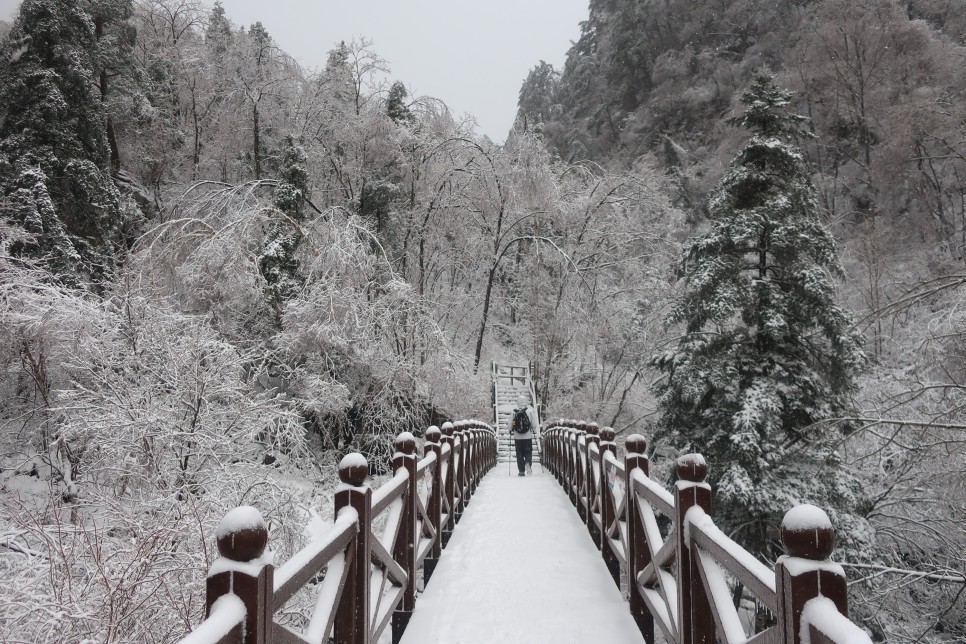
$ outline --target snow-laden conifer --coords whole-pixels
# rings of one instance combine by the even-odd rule
[[[843,535],[854,534],[851,516],[863,499],[857,481],[843,472],[832,441],[810,429],[816,422],[840,415],[848,406],[854,376],[864,361],[860,337],[853,330],[849,314],[836,304],[831,278],[840,274],[834,240],[820,218],[820,211],[808,169],[794,139],[808,134],[802,127],[803,117],[786,112],[792,94],[776,86],[768,70],[759,70],[742,100],[746,110],[728,122],[752,131],[752,138],[737,155],[709,198],[710,230],[692,240],[685,252],[686,290],[670,315],[671,322],[684,324],[684,333],[675,348],[655,360],[667,377],[660,386],[663,429],[708,457],[716,492],[716,513],[741,542],[762,555],[773,546],[781,514],[796,503],[809,502],[831,509]]]
[[[259,258],[259,268],[266,282],[270,302],[277,308],[300,287],[301,279],[298,274],[298,264],[295,254],[302,237],[300,225],[305,220],[304,211],[309,181],[306,155],[301,146],[297,145],[292,137],[288,137],[282,154],[279,179],[273,194],[273,209]]]
[[[11,249],[32,257],[46,257],[63,278],[72,281],[99,275],[112,269],[123,232],[119,206],[120,196],[109,175],[110,155],[105,132],[105,111],[95,83],[98,49],[94,23],[79,3],[62,0],[26,0],[0,53],[0,191],[11,206],[4,215],[34,234],[34,243]],[[62,260],[75,254],[82,262]]]

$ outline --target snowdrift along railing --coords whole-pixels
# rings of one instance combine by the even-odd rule
[[[705,482],[708,468],[701,454],[682,455],[675,464],[679,480],[672,493],[650,479],[645,437],[636,434],[626,438],[624,462],[618,460],[614,430],[591,423],[561,420],[550,423],[543,433],[543,465],[556,476],[585,522],[618,588],[626,575],[631,612],[648,644],[653,644],[655,622],[669,644],[705,644],[800,644],[867,644],[871,642],[866,633],[847,618],[847,582],[842,568],[828,560],[834,545],[834,531],[825,513],[812,505],[800,505],[786,513],[780,530],[786,553],[771,569],[718,530],[711,518],[711,486]],[[755,620],[742,620],[728,583],[728,577],[743,585],[776,619],[777,623],[756,633],[745,633]],[[673,525],[666,539],[662,536],[657,515],[667,517]]]
[[[482,476],[496,464],[496,434],[489,425],[476,421],[460,421],[426,429],[423,458],[416,460],[416,439],[408,432],[397,437],[392,478],[374,492],[366,483],[368,464],[362,454],[348,454],[339,464],[341,484],[334,495],[335,519],[332,528],[276,569],[264,555],[269,533],[257,509],[249,507],[236,508],[227,514],[216,534],[220,557],[213,562],[207,578],[206,618],[181,644],[221,644],[306,643],[369,644],[377,642],[391,620],[393,643],[400,640],[415,606],[417,569],[422,565],[424,581],[428,581],[446,543]],[[275,621],[274,616],[296,592],[310,583],[318,584],[316,605],[301,634]]]

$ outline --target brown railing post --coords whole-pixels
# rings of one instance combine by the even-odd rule
[[[416,595],[416,546],[419,536],[417,532],[417,461],[415,456],[416,442],[415,438],[410,432],[402,432],[395,441],[397,452],[393,458],[394,474],[404,469],[408,474],[408,483],[402,499],[403,503],[400,519],[400,535],[396,542],[393,557],[406,572],[407,582],[403,597],[392,618],[392,643],[398,644],[410,620],[415,607]]]
[[[593,509],[598,493],[599,479],[594,475],[591,445],[600,445],[599,428],[598,423],[590,423],[586,425],[585,446],[586,463],[584,474],[586,501],[585,513],[586,513],[585,521],[592,538],[597,545],[601,544],[601,535],[593,516]]]
[[[465,508],[473,494],[475,490],[474,479],[475,481],[476,453],[477,445],[476,438],[475,421],[467,421],[463,430],[464,451],[466,463],[464,475],[465,492],[466,498],[463,504]]]
[[[587,492],[587,469],[584,465],[585,461],[581,460],[586,454],[587,444],[585,440],[583,448],[580,445],[580,438],[587,435],[586,431],[587,427],[587,423],[575,423],[573,435],[571,439],[573,443],[574,492],[577,497],[577,514],[584,523],[587,523],[587,508],[584,504]]]
[[[710,605],[698,568],[699,564],[692,556],[691,544],[688,539],[687,514],[690,509],[697,506],[703,509],[706,514],[711,515],[711,488],[705,481],[707,470],[706,462],[700,454],[687,454],[677,458],[676,471],[679,479],[675,487],[675,502],[677,533],[677,576],[680,644],[715,644],[715,625]]]
[[[557,478],[561,486],[563,487],[572,503],[574,503],[575,497],[573,490],[574,479],[571,465],[572,457],[570,447],[570,441],[573,431],[569,428],[565,428],[563,420],[558,420],[555,425],[555,431],[553,439],[555,457],[555,465],[557,469]]]
[[[569,473],[564,459],[568,457],[569,453],[565,446],[564,439],[569,436],[569,432],[562,427],[558,420],[552,429],[551,443],[552,455],[556,477],[561,486],[568,492],[568,498],[572,496],[569,489],[567,489],[567,478]]]
[[[481,425],[478,423],[472,431],[474,448],[473,451],[473,466],[472,491],[475,495],[481,480],[482,476],[485,471],[485,463],[487,456],[486,448],[487,444],[485,431]]]
[[[424,584],[429,581],[441,555],[442,529],[441,521],[442,507],[442,460],[440,439],[442,434],[437,426],[431,426],[426,430],[425,436],[424,452],[426,456],[431,452],[436,455],[436,462],[431,474],[432,478],[431,487],[429,491],[427,512],[429,520],[437,532],[430,550],[424,561]]]
[[[620,589],[620,562],[616,555],[611,547],[608,531],[610,526],[616,519],[616,510],[610,490],[616,483],[616,479],[612,482],[608,473],[604,457],[606,452],[610,452],[616,459],[617,453],[617,447],[614,442],[615,432],[612,427],[605,427],[600,430],[600,452],[601,458],[598,488],[600,492],[601,527],[601,536],[600,545],[602,557],[616,585]]]
[[[564,434],[558,420],[549,430],[549,435],[545,434],[545,443],[549,451],[547,458],[552,462],[552,470],[558,482],[568,493],[568,499],[571,495],[566,485],[566,473],[563,461],[564,452],[562,442]]]
[[[578,466],[579,462],[578,441],[579,434],[577,428],[568,423],[561,437],[561,447],[564,451],[566,474],[567,491],[572,503],[578,509],[578,516],[583,517],[580,508],[580,490],[581,480]],[[565,425],[562,420],[561,425]]]
[[[478,429],[478,440],[480,441],[479,450],[479,465],[475,487],[478,488],[484,475],[490,470],[490,444],[488,428],[487,424],[481,423]]]
[[[234,593],[245,605],[247,614],[239,641],[243,644],[263,644],[269,641],[272,629],[273,564],[259,561],[268,543],[268,531],[258,510],[250,506],[242,506],[229,511],[223,519],[216,533],[216,542],[221,557],[214,562],[206,582],[206,617],[210,615],[212,605],[223,595]],[[259,566],[257,574],[250,574]]]
[[[447,474],[443,483],[443,492],[448,510],[446,522],[441,531],[443,548],[447,545],[456,522],[455,509],[455,482],[458,460],[456,449],[456,443],[454,439],[454,429],[452,423],[447,422],[442,425],[443,436],[441,438],[443,445],[449,445],[449,457],[447,467]]]
[[[489,469],[496,467],[499,458],[498,451],[498,440],[494,431],[487,431],[489,446]]]
[[[778,612],[779,643],[784,644],[799,644],[803,642],[801,630],[802,613],[807,602],[821,595],[832,601],[840,613],[847,617],[847,580],[841,567],[827,560],[834,547],[835,536],[833,527],[826,513],[817,507],[805,504],[797,506],[786,513],[781,525],[781,536],[787,555],[779,558],[775,569]]]
[[[460,496],[460,517],[463,514],[471,496],[471,479],[473,452],[472,434],[466,423],[461,422],[458,428],[461,445],[462,461],[460,476],[460,488],[462,492]]]
[[[547,430],[544,434],[544,443],[548,451],[546,455],[542,454],[542,458],[547,458],[551,465],[551,470],[554,474],[559,484],[566,489],[564,483],[563,468],[561,458],[563,453],[561,447],[562,428],[560,427],[558,422],[553,422],[548,426]]]
[[[476,485],[477,489],[482,481],[483,476],[490,470],[490,436],[487,424],[481,423],[478,432],[478,437],[480,442],[479,453],[479,464]]]
[[[639,505],[635,499],[632,475],[634,469],[640,468],[645,475],[649,475],[649,461],[646,455],[647,442],[641,434],[631,434],[625,441],[625,487],[627,515],[628,563],[628,579],[630,611],[647,644],[654,644],[654,620],[638,588],[638,577],[651,561]]]
[[[353,453],[345,456],[339,464],[339,475],[344,487],[335,492],[335,517],[345,508],[353,508],[358,514],[359,530],[349,547],[349,569],[345,587],[336,612],[334,628],[336,644],[369,644],[369,585],[371,573],[371,525],[372,489],[365,483],[368,472],[368,463],[361,454]]]
[[[454,424],[452,428],[454,440],[453,446],[456,456],[454,460],[454,497],[455,501],[454,514],[454,521],[458,522],[461,518],[466,504],[465,491],[466,453],[466,444],[463,432],[457,432]]]

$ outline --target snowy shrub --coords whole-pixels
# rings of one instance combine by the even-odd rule
[[[291,406],[271,392],[258,392],[245,367],[252,357],[221,339],[203,317],[177,312],[162,300],[148,300],[136,291],[118,290],[102,298],[49,285],[48,274],[0,263],[0,359],[0,388],[8,402],[0,418],[0,623],[0,639],[35,641],[170,641],[185,633],[201,617],[205,571],[212,558],[212,534],[225,511],[242,503],[255,503],[270,521],[273,546],[282,556],[300,546],[313,486],[293,482],[306,479],[309,466],[301,418]]]

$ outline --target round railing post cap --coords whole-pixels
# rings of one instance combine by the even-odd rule
[[[835,544],[835,533],[831,521],[825,511],[811,504],[803,504],[790,509],[784,516],[781,526],[781,539],[788,555],[813,560],[825,560],[831,555]]]
[[[447,436],[452,436],[454,433],[454,426],[452,422],[445,422],[442,426],[442,432]]]
[[[586,424],[586,432],[591,435],[595,436],[600,433],[599,425],[595,422],[591,422]]]
[[[340,479],[343,483],[357,487],[363,485],[368,474],[368,463],[366,458],[360,453],[350,453],[343,457],[339,464],[339,473]]]
[[[600,429],[600,434],[602,442],[613,442],[616,436],[615,430],[612,427],[606,426]]]
[[[684,480],[692,482],[704,482],[708,472],[708,466],[702,454],[692,453],[680,456],[676,461],[676,471],[678,478]]]
[[[632,434],[625,439],[625,449],[627,453],[631,453],[642,454],[646,453],[647,447],[647,442],[644,436],[640,434]]]
[[[261,513],[255,508],[251,506],[240,506],[228,512],[219,524],[215,534],[217,547],[220,555],[232,561],[245,562],[258,558],[264,553],[268,540],[268,531]]]
[[[416,440],[413,434],[409,432],[402,432],[396,437],[395,444],[397,450],[407,455],[411,455],[415,452],[416,444]]]
[[[425,433],[425,438],[428,442],[433,443],[438,443],[440,439],[442,434],[440,430],[437,426],[433,425],[428,428]]]

